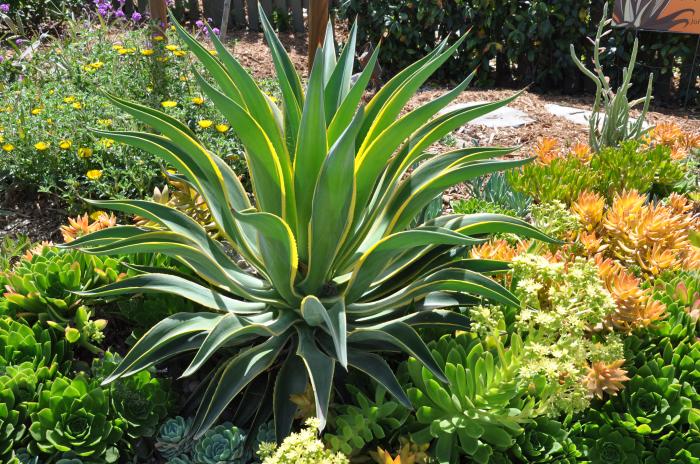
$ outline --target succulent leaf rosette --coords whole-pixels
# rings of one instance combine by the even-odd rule
[[[196,442],[192,452],[192,456],[194,464],[246,464],[250,457],[244,446],[245,445],[246,435],[238,428],[229,423],[224,423],[209,430],[201,439]]]
[[[14,450],[19,447],[19,444],[25,433],[25,427],[23,423],[25,416],[26,410],[19,404],[12,389],[2,384],[3,379],[0,376],[0,409],[0,461],[5,462],[10,461],[14,456]]]
[[[155,448],[164,458],[168,459],[188,452],[192,445],[188,435],[190,431],[192,423],[192,418],[185,418],[178,416],[166,420],[161,424],[156,437]]]
[[[31,327],[20,320],[14,320],[8,317],[1,317],[0,322],[0,368],[11,364],[16,365],[29,362],[36,368],[49,367],[55,362],[60,364],[66,356],[64,342],[56,340],[48,329],[42,328],[38,323]]]
[[[131,253],[163,253],[192,270],[190,278],[157,268],[79,295],[96,297],[160,292],[184,296],[206,309],[198,312],[174,314],[158,323],[137,342],[105,383],[110,383],[187,352],[193,357],[183,376],[194,375],[213,358],[218,362],[193,421],[192,434],[197,441],[216,423],[223,412],[258,376],[272,374],[275,383],[270,393],[278,442],[289,434],[298,406],[289,399],[311,386],[321,430],[325,427],[336,370],[355,369],[379,381],[405,408],[411,403],[381,353],[398,350],[426,366],[440,383],[448,380],[416,329],[427,327],[452,330],[467,330],[469,319],[450,308],[480,303],[484,298],[506,305],[519,305],[515,295],[487,276],[509,270],[505,262],[466,258],[466,249],[494,233],[509,233],[550,242],[556,241],[521,219],[497,214],[446,215],[427,220],[424,211],[447,187],[528,163],[529,159],[502,159],[511,149],[476,147],[461,148],[438,155],[429,148],[453,130],[514,100],[517,94],[498,102],[441,111],[469,85],[474,74],[440,97],[413,110],[403,111],[416,91],[457,51],[466,34],[450,45],[447,38],[437,48],[395,76],[365,105],[361,102],[379,55],[375,52],[358,79],[353,79],[357,27],[352,27],[345,47],[337,54],[331,32],[320,48],[305,86],[266,17],[260,15],[281,90],[281,104],[270,98],[214,34],[209,34],[217,54],[213,54],[173,20],[178,35],[201,64],[206,76],[195,73],[199,87],[230,125],[230,134],[241,139],[252,188],[247,191],[236,172],[202,143],[193,129],[166,113],[107,94],[109,101],[152,130],[140,132],[98,130],[100,136],[141,149],[157,157],[197,194],[210,215],[213,227],[206,227],[172,205],[146,200],[92,201],[95,206],[141,217],[139,225],[109,227],[78,238],[64,246],[97,256]]]
[[[529,463],[552,463],[562,464],[575,463],[580,453],[569,437],[569,433],[565,429],[560,422],[544,417],[538,417],[532,422],[525,425],[523,434],[517,437],[516,444],[510,451],[516,462]]]
[[[54,380],[40,392],[38,401],[31,415],[31,425],[29,429],[32,439],[29,446],[31,454],[45,453],[51,455],[70,452],[74,457],[113,463],[118,459],[119,454],[114,446],[122,435],[122,421],[118,419],[111,419],[109,415],[109,399],[102,388],[94,385],[82,374],[71,380],[60,377]]]
[[[534,402],[522,389],[517,379],[518,369],[522,361],[522,341],[514,335],[508,350],[497,340],[493,340],[496,346],[490,351],[475,335],[462,334],[455,337],[445,335],[437,342],[431,344],[433,355],[444,368],[450,384],[441,384],[430,371],[424,369],[414,358],[408,359],[408,369],[413,387],[408,390],[409,396],[416,409],[416,419],[424,427],[411,436],[418,443],[427,443],[434,440],[435,455],[440,463],[457,464],[465,456],[477,463],[488,463],[495,451],[508,451],[515,443],[515,438],[523,433],[523,425],[531,420]]]
[[[577,436],[575,440],[584,457],[582,461],[598,464],[642,464],[642,452],[646,449],[642,437],[623,428],[615,427],[609,424],[600,424],[593,421],[576,424]]]

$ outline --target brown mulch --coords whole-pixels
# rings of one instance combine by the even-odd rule
[[[0,212],[0,238],[7,236],[27,235],[33,241],[60,241],[59,227],[66,222],[66,211],[61,208],[51,199],[41,196],[33,197],[23,196],[12,200],[4,199],[2,203],[9,206],[3,206]]]

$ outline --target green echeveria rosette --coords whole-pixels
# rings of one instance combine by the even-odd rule
[[[651,360],[637,372],[618,395],[607,400],[598,412],[604,420],[615,427],[623,427],[631,432],[643,435],[657,435],[670,430],[677,423],[687,421],[688,412],[693,406],[691,399],[685,396],[690,385],[680,383],[674,378],[675,368],[671,365],[663,366],[659,360]]]
[[[577,462],[576,458],[581,454],[560,422],[543,417],[539,417],[525,427],[524,433],[517,438],[515,446],[510,451],[511,459],[504,462],[541,463],[553,463],[564,464]]]
[[[246,436],[240,429],[229,423],[224,423],[206,432],[202,438],[196,442],[192,454],[194,464],[247,464],[249,457],[244,448]]]
[[[655,449],[646,451],[643,456],[643,464],[696,464],[700,463],[700,433],[696,430],[685,434],[673,433],[668,436],[665,436],[655,442],[656,446]]]
[[[156,437],[155,448],[163,458],[170,459],[188,452],[192,448],[192,443],[188,436],[192,423],[192,418],[185,419],[179,415],[178,417],[170,418],[163,422],[159,429]]]
[[[21,364],[27,362],[32,363],[35,368],[46,367],[52,368],[54,362],[60,364],[66,357],[65,342],[56,340],[49,329],[44,328],[37,324],[31,327],[21,320],[15,320],[3,316],[0,320],[0,369],[4,366]]]
[[[12,389],[3,387],[0,390],[0,462],[9,462],[13,457],[13,452],[18,446],[25,433],[25,427],[23,423],[25,416],[25,411],[23,406],[17,402],[15,395]]]
[[[642,436],[630,432],[624,428],[615,427],[608,424],[601,424],[587,421],[582,424],[576,424],[574,441],[584,457],[578,462],[589,462],[593,464],[639,464],[643,462],[641,458],[645,448]]]
[[[103,389],[89,382],[85,376],[81,375],[72,380],[61,378],[55,379],[40,392],[38,402],[35,409],[31,414],[30,434],[33,440],[29,445],[30,454],[37,455],[41,452],[50,455],[69,453],[68,458],[80,458],[84,460],[112,463],[118,459],[118,452],[113,445],[122,437],[122,420],[109,418],[109,401]]]
[[[109,385],[111,408],[114,414],[123,420],[125,425],[125,431],[131,438],[150,437],[155,435],[158,425],[163,418],[167,416],[170,402],[166,381],[153,376],[149,370],[143,370],[134,375],[118,380]],[[121,356],[106,351],[102,359],[96,359],[93,363],[92,370],[95,377],[99,379],[105,379],[113,371],[121,360]]]

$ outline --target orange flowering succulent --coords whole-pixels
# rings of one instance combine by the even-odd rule
[[[495,239],[472,248],[470,254],[472,258],[505,261],[510,261],[517,256],[526,252],[529,246],[529,241],[524,241],[518,242],[518,244],[514,245],[503,239]]]
[[[671,159],[678,160],[686,158],[692,149],[700,148],[700,134],[693,134],[682,130],[676,123],[670,122],[665,122],[657,125],[650,130],[645,138],[646,145],[662,145],[671,148]]]
[[[69,243],[73,241],[77,238],[99,230],[115,226],[117,224],[117,220],[114,214],[108,214],[103,212],[91,221],[90,217],[86,212],[83,216],[79,216],[75,218],[68,218],[68,224],[60,227],[63,239],[65,243]]]
[[[599,361],[592,363],[585,378],[585,384],[591,397],[595,397],[602,399],[606,393],[611,396],[615,396],[624,386],[623,383],[631,379],[626,374],[628,372],[620,367],[624,364],[624,359],[608,363]]]
[[[544,165],[549,165],[554,159],[562,157],[558,145],[558,141],[553,138],[544,137],[539,139],[534,148],[534,153],[536,156],[537,162]]]
[[[571,146],[570,151],[570,155],[578,159],[585,164],[589,163],[592,158],[593,153],[589,145],[579,142],[577,142]]]

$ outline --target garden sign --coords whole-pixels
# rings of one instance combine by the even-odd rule
[[[620,26],[638,29],[694,34],[700,35],[700,0],[616,0],[613,17],[615,23]]]

